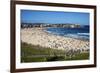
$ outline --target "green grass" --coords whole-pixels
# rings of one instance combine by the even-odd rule
[[[23,43],[21,43],[21,62],[41,62],[56,61],[60,61],[75,60],[82,60],[89,59],[89,52],[85,53],[73,52],[73,50],[69,51],[66,51],[54,49],[43,47],[42,47],[38,45],[34,45]]]
[[[89,59],[89,53],[81,53],[79,54],[78,54],[70,58],[71,57],[67,57],[66,60],[82,60]]]
[[[22,62],[45,62],[46,60],[46,58],[44,57],[35,57],[37,58],[29,57],[22,57]]]

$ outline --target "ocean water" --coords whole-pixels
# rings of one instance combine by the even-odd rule
[[[89,35],[90,37],[89,30],[89,26],[88,28],[84,27],[80,27],[82,28],[48,28],[45,30],[49,33],[53,33],[51,34],[62,36],[74,38],[80,39],[84,39],[89,40]]]

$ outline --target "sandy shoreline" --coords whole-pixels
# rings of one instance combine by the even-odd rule
[[[27,29],[21,29],[21,41],[24,42],[29,43],[27,44],[39,45],[43,47],[47,47],[55,49],[72,50],[71,49],[75,50],[79,50],[79,49],[83,51],[89,50],[89,41],[80,40],[72,38],[60,36],[51,34],[44,31],[44,29],[38,28],[27,28],[29,29],[25,28]]]

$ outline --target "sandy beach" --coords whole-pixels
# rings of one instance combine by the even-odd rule
[[[43,47],[48,47],[54,49],[70,50],[73,49],[74,50],[78,50],[85,51],[89,50],[89,41],[77,39],[66,37],[61,36],[57,35],[54,35],[46,32],[45,29],[39,28],[23,28],[25,29],[21,29],[21,41],[24,42],[29,43],[27,44],[39,45]]]

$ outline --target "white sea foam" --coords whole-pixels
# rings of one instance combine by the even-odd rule
[[[79,35],[89,35],[89,33],[76,33]]]
[[[76,34],[68,34],[63,36],[68,37],[80,39],[89,39],[89,37],[87,35],[83,34],[80,35]],[[83,35],[84,35],[84,36],[83,37]]]

